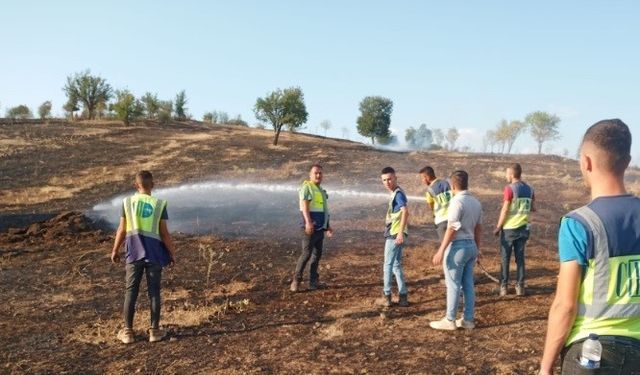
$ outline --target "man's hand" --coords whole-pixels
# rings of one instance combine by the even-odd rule
[[[175,257],[174,255],[170,255],[170,261],[168,266],[169,268],[173,268],[175,266],[176,262]]]
[[[331,238],[333,235],[333,230],[330,226],[328,229],[327,227],[326,233],[328,238]]]
[[[314,232],[314,228],[313,223],[311,223],[307,222],[306,224],[305,222],[305,234],[310,235],[312,235]]]
[[[403,232],[399,232],[396,237],[395,242],[396,245],[402,245],[404,242],[404,236]]]
[[[478,250],[477,256],[477,260],[476,263],[479,264],[480,264],[481,259],[482,255],[482,253]]]
[[[439,251],[433,256],[432,260],[432,264],[435,266],[441,265],[443,261],[443,259],[444,253],[441,251]]]
[[[539,373],[537,374],[542,375],[553,375],[553,369],[540,369]]]
[[[120,256],[118,251],[117,250],[113,250],[111,254],[111,259],[112,263],[116,263],[116,264],[120,262]]]
[[[493,232],[494,236],[499,236],[501,231],[502,231],[502,228],[498,227],[496,227]]]

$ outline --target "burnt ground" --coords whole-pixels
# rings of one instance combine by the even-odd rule
[[[557,268],[555,240],[556,226],[561,214],[587,201],[576,162],[552,156],[504,156],[480,154],[382,152],[357,143],[296,134],[283,134],[280,146],[271,146],[271,131],[186,123],[163,126],[148,124],[126,128],[116,124],[17,125],[0,127],[0,293],[5,301],[0,308],[0,373],[39,373],[260,374],[329,374],[535,374],[546,329],[546,316],[554,291]],[[535,186],[538,207],[527,252],[528,296],[497,298],[494,282],[477,270],[477,327],[474,331],[436,332],[427,323],[444,315],[445,287],[439,281],[441,271],[429,262],[437,246],[431,220],[422,202],[411,203],[412,219],[410,242],[405,251],[404,266],[410,289],[410,308],[383,310],[375,303],[381,292],[382,237],[381,222],[386,207],[373,207],[354,218],[332,218],[337,235],[327,242],[320,273],[326,289],[292,294],[287,291],[300,242],[296,228],[276,228],[249,234],[245,240],[222,235],[203,236],[174,233],[179,263],[163,273],[163,325],[169,330],[169,340],[152,345],[144,340],[149,315],[144,286],[139,297],[135,344],[126,346],[116,341],[115,334],[120,327],[125,267],[108,262],[114,231],[89,220],[84,213],[96,203],[130,190],[131,178],[137,169],[152,169],[159,187],[214,179],[278,183],[304,179],[307,166],[315,160],[325,165],[325,180],[346,187],[378,186],[378,170],[390,164],[399,171],[400,184],[413,196],[424,193],[415,172],[428,162],[443,174],[460,167],[470,171],[472,190],[482,201],[486,213],[482,264],[496,277],[499,269],[498,241],[489,232],[497,219],[505,165],[516,160],[523,164],[525,180]],[[296,211],[278,214],[296,216]]]

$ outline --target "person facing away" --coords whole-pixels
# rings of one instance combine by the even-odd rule
[[[558,243],[560,266],[556,293],[549,312],[547,333],[541,364],[540,374],[552,374],[554,361],[561,354],[562,374],[584,373],[603,374],[636,374],[640,372],[640,199],[626,192],[624,181],[625,172],[630,162],[631,134],[627,125],[618,119],[598,121],[585,132],[580,148],[580,168],[584,182],[591,194],[591,202],[567,214],[561,219],[558,236]],[[589,370],[580,369],[579,359],[583,341],[591,334],[598,335],[603,348],[599,369]]]
[[[323,242],[326,231],[328,237],[333,236],[333,230],[330,225],[330,216],[327,202],[328,198],[326,191],[321,186],[323,179],[323,167],[318,164],[313,164],[309,171],[309,179],[304,181],[299,190],[299,203],[302,220],[303,233],[302,234],[302,251],[297,262],[293,279],[289,289],[293,292],[298,292],[303,278],[303,272],[310,260],[309,275],[309,290],[315,290],[320,287],[318,269],[323,250]]]
[[[530,214],[534,209],[534,191],[530,186],[521,180],[522,169],[520,164],[515,163],[506,168],[506,179],[509,184],[503,189],[503,203],[499,218],[493,234],[500,237],[501,268],[499,296],[506,296],[508,292],[509,270],[511,255],[514,252],[517,267],[516,296],[525,296],[525,246],[530,234],[529,224]]]
[[[118,263],[120,259],[119,249],[125,244],[125,286],[124,317],[125,327],[118,332],[117,338],[125,344],[134,342],[133,322],[135,311],[135,306],[143,274],[146,275],[148,293],[150,301],[151,319],[151,326],[148,332],[150,342],[161,341],[166,333],[159,327],[161,304],[160,291],[162,268],[175,265],[175,253],[172,239],[167,226],[168,215],[166,201],[151,196],[151,192],[154,185],[151,172],[144,170],[136,173],[134,185],[137,194],[124,198],[119,226],[117,230],[111,256],[112,263]]]
[[[475,328],[474,312],[475,304],[474,273],[474,266],[480,254],[481,234],[482,208],[481,204],[468,190],[468,175],[466,171],[459,170],[452,173],[450,180],[454,196],[450,202],[447,223],[447,228],[440,246],[432,260],[433,265],[443,265],[447,290],[446,301],[446,315],[440,320],[430,322],[430,327],[439,330],[454,330],[458,328],[471,329]],[[462,319],[456,319],[461,289],[464,297],[464,310]]]
[[[408,306],[408,294],[402,266],[402,254],[408,232],[408,224],[409,210],[407,205],[408,201],[404,192],[398,185],[395,170],[391,167],[385,167],[381,172],[381,180],[384,187],[391,193],[387,208],[387,212],[385,218],[385,239],[383,273],[383,294],[385,307],[392,307],[392,285],[391,274],[395,275],[399,296],[399,304],[402,308]]]
[[[433,215],[434,222],[439,241],[442,241],[445,232],[447,227],[447,218],[449,203],[453,195],[449,184],[446,180],[438,179],[435,174],[434,169],[430,166],[426,166],[419,171],[422,181],[428,188],[426,194],[427,205],[431,208]]]

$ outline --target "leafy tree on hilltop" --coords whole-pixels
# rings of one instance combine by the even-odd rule
[[[185,90],[181,90],[176,96],[175,101],[175,119],[178,120],[185,120],[187,119],[186,110],[189,108],[186,108],[187,100],[188,102],[186,95]]]
[[[254,107],[254,112],[257,119],[261,121],[269,122],[275,131],[273,144],[277,145],[280,133],[283,126],[287,126],[289,130],[294,130],[299,127],[307,121],[308,113],[304,101],[304,96],[300,87],[293,87],[282,90],[278,89],[270,93],[263,98],[258,98]]]
[[[443,133],[442,129],[437,128],[432,131],[434,142],[435,144],[441,147],[443,147],[443,142],[445,138],[444,131]]]
[[[144,112],[144,107],[142,103],[134,97],[132,93],[127,90],[118,90],[116,93],[116,102],[111,105],[111,110],[115,112],[116,118],[122,121],[125,126],[129,126],[130,122],[134,121],[142,116]]]
[[[6,116],[11,119],[29,119],[33,117],[33,115],[31,111],[28,106],[24,105],[18,105],[18,106],[7,109]]]
[[[331,122],[328,120],[323,120],[319,125],[324,131],[324,136],[326,137],[327,132],[332,126]]]
[[[385,142],[391,137],[389,129],[391,121],[391,116],[393,109],[393,103],[390,99],[379,96],[368,96],[362,100],[359,107],[361,114],[357,120],[357,129],[359,134],[370,139],[374,145],[376,140]]]
[[[452,150],[456,149],[455,148],[455,144],[457,140],[459,137],[459,132],[456,127],[453,127],[448,129],[446,136],[447,141],[449,144],[449,148]]]
[[[99,103],[105,104],[112,98],[112,88],[103,78],[91,75],[89,70],[67,77],[67,82],[63,89],[68,97],[68,103],[82,103],[84,109],[89,119],[94,119],[96,110]],[[71,108],[70,104],[67,108]]]
[[[50,117],[52,107],[52,103],[50,101],[46,101],[40,105],[38,109],[38,113],[41,120],[45,120],[46,118]]]
[[[159,123],[162,124],[168,124],[170,121],[172,117],[173,109],[173,102],[171,101],[159,101],[158,118]]]
[[[525,121],[530,127],[530,133],[538,145],[538,154],[540,154],[542,150],[542,146],[544,142],[560,139],[558,128],[558,124],[560,121],[560,117],[541,111],[537,111],[531,113],[526,116]]]
[[[160,107],[160,102],[156,94],[151,94],[150,92],[146,92],[140,99],[141,103],[144,105],[144,109],[146,114],[146,118],[151,120],[157,118]]]

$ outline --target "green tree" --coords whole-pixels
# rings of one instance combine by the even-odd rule
[[[38,109],[38,113],[41,120],[45,120],[45,119],[50,117],[51,114],[52,104],[50,101],[46,101],[40,105]]]
[[[432,131],[434,142],[435,144],[441,147],[443,147],[443,143],[445,138],[444,132],[441,129],[437,128]]]
[[[101,77],[91,75],[89,70],[79,73],[77,73],[72,76],[67,77],[67,82],[63,89],[68,97],[69,102],[82,103],[85,112],[89,119],[94,119],[96,109],[99,103],[105,104],[111,99],[113,91],[110,85]]]
[[[160,107],[160,102],[157,96],[157,94],[153,94],[147,91],[140,99],[144,106],[144,110],[146,114],[146,118],[151,120],[157,118]]]
[[[556,140],[560,138],[558,128],[558,123],[560,122],[560,118],[556,115],[541,111],[536,111],[527,115],[524,122],[529,125],[531,134],[538,145],[538,154],[540,154],[542,150],[542,146],[544,142]]]
[[[496,136],[495,131],[491,130],[487,130],[484,137],[483,138],[483,146],[484,152],[488,152],[490,147],[490,152],[493,153],[494,151],[494,147],[496,143]]]
[[[175,119],[180,121],[188,119],[187,118],[186,110],[188,109],[186,105],[188,101],[186,95],[185,90],[181,90],[176,96],[174,104],[175,108]]]
[[[512,148],[515,142],[520,135],[527,129],[527,124],[517,120],[513,120],[509,122],[507,127],[508,131],[507,132],[507,153],[511,153]]]
[[[324,131],[324,135],[326,138],[327,131],[332,127],[332,123],[328,120],[323,120],[319,125]]]
[[[455,148],[455,144],[457,141],[459,137],[459,132],[456,127],[453,127],[448,129],[446,136],[447,141],[449,144],[449,148],[452,150],[456,149]]]
[[[425,124],[421,124],[419,128],[417,129],[415,137],[416,139],[416,144],[419,149],[429,149],[433,142],[433,132]]]
[[[127,90],[116,90],[116,101],[111,105],[110,109],[115,112],[116,118],[122,121],[126,127],[133,121],[141,117],[144,113],[144,105],[138,100],[135,97],[132,93]]]
[[[248,123],[242,119],[240,114],[239,114],[235,117],[237,118],[232,119],[229,121],[228,122],[229,125],[234,125],[239,126],[248,127]]]
[[[172,117],[173,109],[173,102],[171,101],[159,101],[158,118],[159,123],[164,124],[168,124],[170,121]]]
[[[28,106],[24,105],[18,105],[18,106],[7,109],[6,116],[11,119],[29,119],[33,117],[33,115],[31,111]]]
[[[412,127],[410,127],[406,129],[405,134],[405,141],[406,141],[409,148],[416,148],[416,134],[417,130]]]
[[[370,139],[374,145],[376,139],[385,141],[390,138],[390,133],[389,129],[391,121],[391,116],[393,109],[393,103],[390,99],[378,96],[368,96],[362,100],[359,107],[361,114],[357,120],[357,129],[359,134]]]
[[[268,94],[263,98],[258,98],[254,107],[254,112],[257,119],[261,121],[269,122],[275,131],[273,144],[277,145],[282,126],[286,126],[290,130],[294,130],[299,127],[307,121],[308,113],[304,101],[304,96],[302,90],[298,87],[293,87],[282,90],[278,89]]]
[[[203,116],[203,122],[212,124],[214,123],[213,120],[214,116],[213,112],[205,112]]]
[[[223,111],[216,111],[218,112],[214,112],[214,117],[217,117],[217,123],[221,124],[225,124],[229,123],[229,117],[227,113]]]

